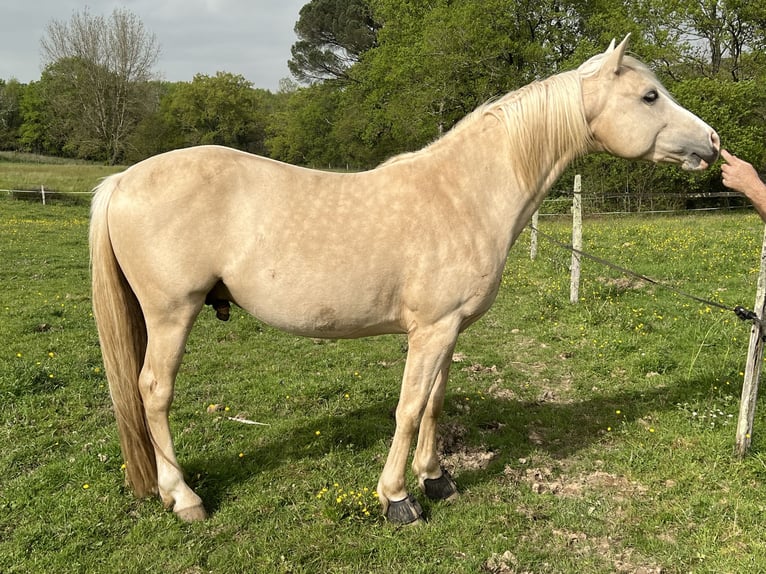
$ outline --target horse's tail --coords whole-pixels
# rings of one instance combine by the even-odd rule
[[[89,238],[92,279],[92,304],[98,331],[105,369],[118,427],[121,448],[126,467],[126,481],[138,496],[143,497],[157,492],[157,471],[153,445],[139,389],[138,381],[146,350],[147,338],[145,319],[135,294],[126,279],[114,254],[109,232],[107,216],[109,202],[121,176],[115,175],[107,178],[96,188],[92,204]]]

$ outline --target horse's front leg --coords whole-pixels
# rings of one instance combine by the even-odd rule
[[[458,332],[456,324],[448,323],[416,328],[410,332],[408,340],[409,345],[408,356],[405,368],[399,402],[396,411],[396,428],[387,460],[377,486],[378,495],[385,515],[391,523],[406,524],[421,520],[422,510],[416,499],[407,493],[405,478],[406,465],[412,440],[418,429],[438,378],[444,370],[444,366],[451,358]],[[440,410],[441,405],[438,399],[434,404]],[[444,386],[445,381],[440,380],[439,385]],[[436,393],[443,396],[444,391]]]
[[[439,418],[442,412],[452,356],[445,357],[431,392],[420,426],[417,445],[412,466],[413,471],[418,478],[420,487],[427,497],[433,500],[450,500],[456,498],[458,493],[456,485],[449,473],[441,467],[437,447],[437,427]]]

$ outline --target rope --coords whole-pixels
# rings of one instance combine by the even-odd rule
[[[733,307],[692,294],[621,266],[599,257],[575,248],[570,244],[560,242],[551,235],[530,224],[530,228],[544,238],[557,246],[620,272],[670,291],[703,304],[724,310],[734,312],[737,317],[744,321],[750,321],[759,328],[762,337],[766,342],[766,321],[762,320],[755,312],[738,305]]]

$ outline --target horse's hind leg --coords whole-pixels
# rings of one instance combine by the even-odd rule
[[[149,429],[155,451],[159,492],[165,506],[173,509],[178,517],[186,521],[205,519],[206,514],[200,498],[185,482],[182,470],[176,459],[167,416],[173,399],[175,377],[179,369],[188,335],[202,303],[175,309],[172,315],[147,313],[147,326],[148,340],[146,357],[139,379],[139,385]]]
[[[437,424],[442,411],[452,355],[444,358],[439,374],[433,387],[420,426],[417,446],[412,465],[413,471],[417,477],[421,488],[428,498],[435,500],[447,500],[455,498],[458,494],[456,485],[448,472],[441,467],[437,450]]]

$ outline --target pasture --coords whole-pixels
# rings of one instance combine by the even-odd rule
[[[156,500],[135,500],[124,488],[118,440],[90,307],[87,241],[88,210],[85,206],[39,205],[0,198],[0,276],[2,280],[0,379],[0,508],[0,572],[206,572],[611,573],[745,572],[766,570],[764,410],[757,411],[753,449],[742,463],[731,456],[749,328],[735,317],[584,261],[580,304],[569,305],[568,253],[541,239],[537,261],[529,261],[527,231],[511,251],[497,302],[487,315],[458,339],[441,427],[441,450],[463,496],[450,505],[420,498],[429,523],[417,528],[393,528],[381,518],[373,491],[388,449],[405,355],[403,337],[389,336],[351,341],[318,341],[281,334],[234,308],[231,321],[223,323],[206,307],[194,328],[179,377],[171,419],[179,456],[191,485],[205,500],[212,517],[203,523],[182,524]],[[726,214],[641,218],[585,219],[585,249],[694,294],[751,308],[764,225],[750,211]],[[540,228],[567,242],[569,221],[542,219]]]

